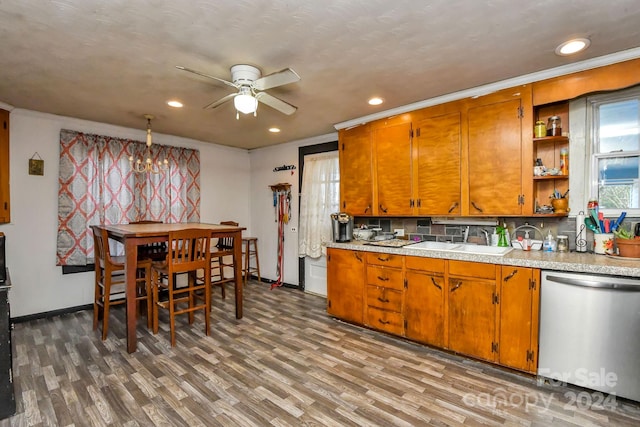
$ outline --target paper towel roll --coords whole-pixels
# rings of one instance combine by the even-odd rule
[[[576,217],[576,252],[587,252],[587,229],[585,223],[585,215],[583,211],[580,211]]]

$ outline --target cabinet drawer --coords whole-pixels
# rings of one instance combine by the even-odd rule
[[[367,307],[367,325],[376,329],[397,335],[403,335],[403,318],[401,313],[387,311],[374,307]]]
[[[393,268],[388,268],[368,265],[367,268],[367,284],[370,285],[402,290],[404,287],[403,275],[402,270]]]
[[[449,275],[472,277],[475,278],[496,279],[496,265],[472,262],[449,260]]]
[[[393,255],[381,253],[367,253],[367,263],[371,265],[378,265],[382,266],[391,267],[402,268],[403,255]]]
[[[398,312],[402,312],[402,291],[376,286],[369,285],[367,288],[367,305],[370,307],[375,307],[390,311]]]
[[[406,256],[405,261],[406,268],[409,269],[432,272],[440,273],[444,273],[445,265],[445,260],[443,259],[410,256]]]

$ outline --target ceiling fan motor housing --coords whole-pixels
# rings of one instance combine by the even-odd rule
[[[259,69],[249,65],[239,64],[231,67],[232,82],[238,85],[251,85],[253,82],[261,77],[261,73]]]

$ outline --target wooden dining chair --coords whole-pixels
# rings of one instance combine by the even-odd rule
[[[194,313],[199,310],[203,310],[205,321],[205,333],[209,336],[210,324],[209,318],[211,289],[210,234],[210,230],[194,229],[187,229],[169,233],[168,249],[166,261],[160,262],[154,262],[152,266],[153,322],[153,333],[157,334],[158,330],[159,307],[169,310],[171,346],[175,346],[176,338],[176,332],[175,317],[180,314],[188,314],[189,324],[194,322]],[[203,281],[196,280],[196,274],[199,270],[203,271]],[[187,278],[179,284],[177,279],[179,274],[186,274]],[[166,290],[166,297],[160,298],[160,290]]]
[[[108,331],[110,308],[115,305],[123,304],[126,300],[125,263],[125,256],[111,256],[107,231],[97,226],[91,226],[94,238],[95,276],[93,314],[93,327],[95,331],[98,327],[100,315],[102,315],[102,340],[106,339]],[[136,283],[136,299],[138,303],[138,311],[144,302],[147,318],[147,327],[151,329],[151,315],[152,311],[151,296],[151,269],[152,261],[148,259],[139,259],[137,264]]]
[[[167,242],[154,242],[138,246],[138,259],[150,259],[153,261],[161,261],[166,259],[167,253]],[[128,223],[130,224],[162,224],[162,221],[148,220],[141,220],[139,221],[134,221]]]
[[[211,282],[213,286],[217,286],[221,288],[222,299],[226,298],[225,283],[235,283],[235,262],[241,262],[241,260],[236,260],[233,248],[235,240],[231,237],[219,238],[215,246],[213,246],[211,256]],[[223,221],[219,224],[224,225],[238,226],[240,223],[233,221]],[[228,272],[230,268],[232,272],[230,276]]]

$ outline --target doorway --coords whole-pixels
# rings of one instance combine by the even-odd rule
[[[299,288],[304,291],[318,295],[326,296],[326,257],[322,254],[319,256],[307,256],[308,251],[317,255],[317,251],[309,251],[303,236],[305,225],[299,223]],[[299,197],[299,205],[302,211],[302,190],[304,186],[303,180],[305,176],[305,158],[309,166],[314,160],[318,160],[317,156],[323,153],[333,153],[334,157],[337,157],[338,141],[302,147],[299,148],[299,164],[300,168],[299,181],[299,188],[301,189]],[[314,233],[319,233],[318,227],[322,227],[321,222],[325,221],[324,228],[331,222],[326,212],[333,213],[339,211],[339,172],[338,176],[333,178],[327,177],[324,183],[327,188],[331,187],[332,191],[337,194],[330,206],[325,206],[325,214],[315,220],[306,222],[306,227],[311,227]],[[301,212],[300,221],[303,221]],[[318,175],[314,173],[317,179]],[[331,158],[331,154],[327,155]],[[331,232],[329,224],[329,232]]]

